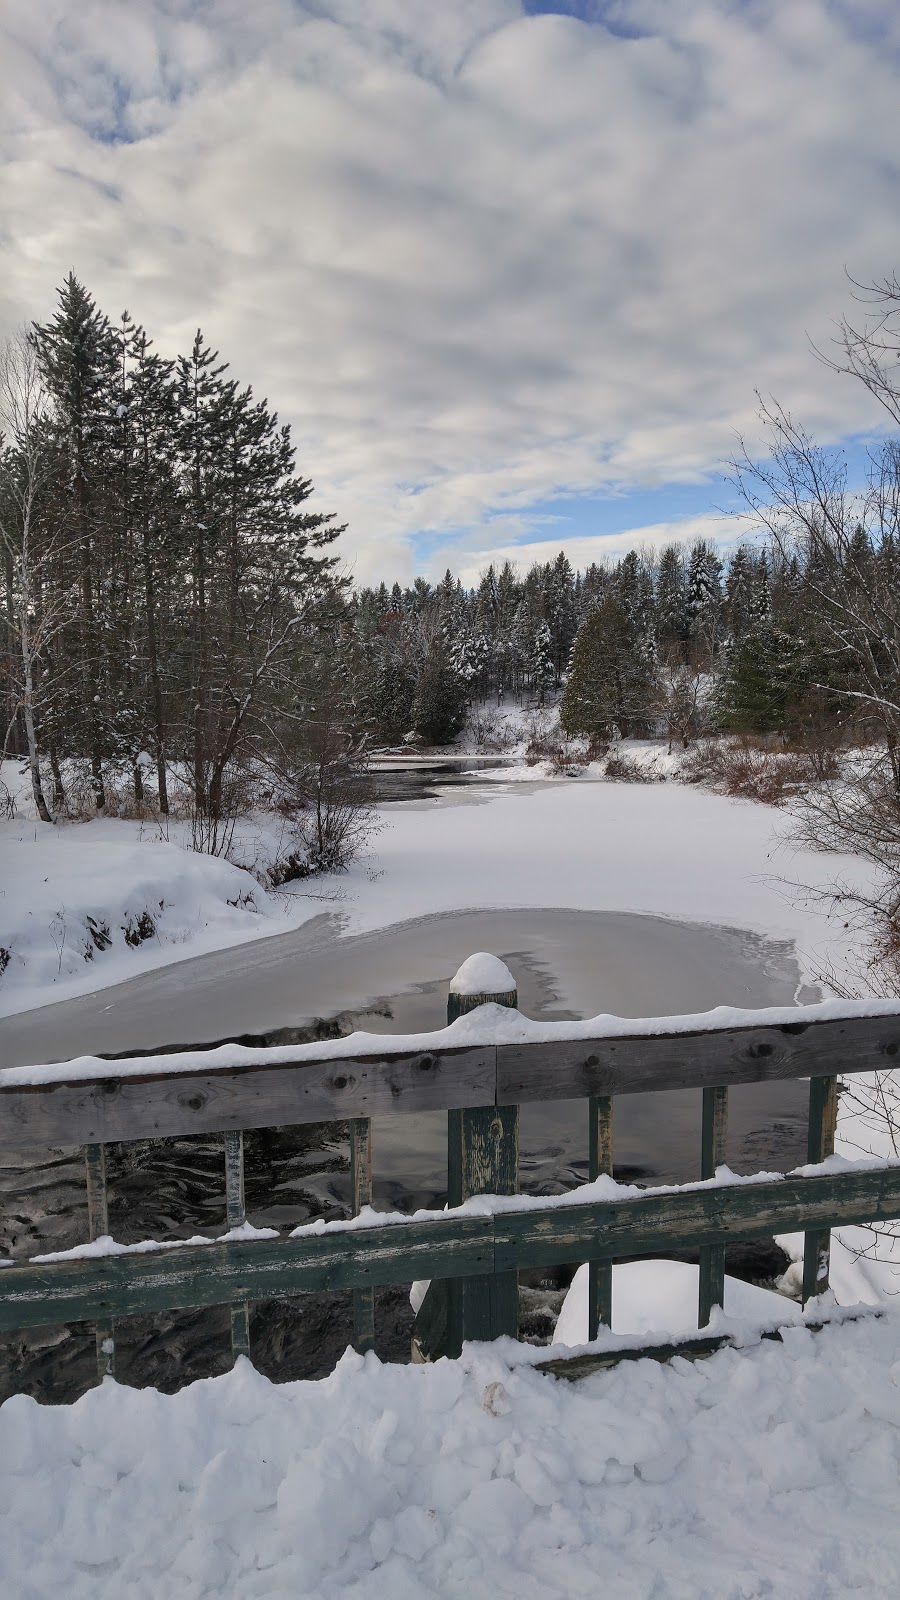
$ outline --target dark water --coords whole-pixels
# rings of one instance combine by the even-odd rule
[[[443,790],[462,787],[481,771],[502,768],[506,761],[500,756],[468,757],[431,762],[425,758],[414,765],[404,765],[401,761],[375,760],[367,771],[367,785],[376,804],[422,800],[439,799]]]

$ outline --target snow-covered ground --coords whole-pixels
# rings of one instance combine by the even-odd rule
[[[851,1595],[894,1596],[900,1567],[900,1519],[896,1516],[900,1459],[900,1315],[890,1313],[812,1334],[801,1326],[787,1331],[783,1342],[722,1351],[705,1362],[630,1363],[574,1384],[536,1373],[510,1344],[468,1347],[461,1361],[402,1367],[347,1354],[329,1379],[274,1387],[242,1360],[232,1373],[168,1396],[106,1382],[69,1407],[45,1407],[19,1396],[0,1408],[0,1589],[13,1600],[123,1600],[211,1600],[212,1596],[290,1600],[578,1600],[602,1593],[625,1600],[831,1600]]]
[[[679,784],[629,784],[572,780],[503,786],[486,775],[443,799],[383,806],[369,852],[345,874],[306,881],[268,893],[248,870],[190,851],[186,825],[172,824],[165,842],[152,827],[120,819],[45,827],[23,815],[0,824],[0,947],[9,954],[0,977],[0,1016],[93,991],[162,964],[294,928],[324,910],[340,913],[346,933],[369,931],[411,918],[464,909],[554,906],[585,910],[635,911],[739,928],[794,942],[803,975],[814,981],[830,962],[840,973],[854,954],[856,936],[791,885],[824,885],[838,876],[866,882],[870,870],[855,860],[794,851],[784,841],[784,813]],[[244,824],[238,859],[266,861],[278,850],[277,828],[257,819]]]
[[[274,1387],[242,1361],[230,1376],[195,1384],[172,1398],[107,1382],[71,1407],[43,1407],[21,1396],[0,1407],[0,1594],[35,1600],[63,1591],[73,1599],[206,1600],[215,1595],[395,1600],[506,1595],[522,1600],[570,1600],[604,1591],[631,1600],[823,1600],[852,1593],[893,1596],[900,1559],[900,1322],[892,1264],[858,1256],[870,1236],[847,1229],[833,1243],[832,1283],[841,1304],[884,1300],[883,1315],[811,1333],[795,1324],[778,1344],[750,1342],[700,1363],[640,1361],[571,1385],[534,1372],[535,1350],[502,1342],[429,1367],[392,1367],[348,1353],[328,1380]],[[138,824],[112,820],[43,830],[26,817],[0,824],[0,943],[11,955],[0,981],[0,1013],[100,987],[169,961],[294,927],[326,908],[340,912],[350,933],[464,908],[551,906],[635,912],[748,929],[793,943],[805,978],[853,960],[856,935],[788,884],[866,878],[861,863],[790,851],[781,812],[678,785],[595,782],[581,778],[504,786],[489,776],[442,799],[384,807],[370,856],[346,874],[271,895],[244,869],[192,853],[176,827],[166,843]],[[615,1267],[614,1331],[625,1335],[696,1327],[696,1267],[646,1261]],[[728,1279],[725,1312],[747,1323],[799,1321],[798,1307],[781,1297]],[[561,1350],[586,1338],[586,1269],[579,1270],[556,1330]],[[278,842],[262,823],[244,829],[245,859],[273,852]],[[783,1241],[797,1261],[800,1237]]]

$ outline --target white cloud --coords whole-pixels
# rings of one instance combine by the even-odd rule
[[[361,577],[410,569],[407,536],[423,529],[482,537],[487,512],[518,513],[556,493],[699,478],[732,450],[736,429],[754,435],[754,387],[773,392],[825,438],[871,426],[878,417],[861,391],[827,376],[808,354],[806,330],[821,342],[849,300],[844,263],[860,278],[884,276],[900,258],[895,156],[900,130],[900,12],[891,0],[730,3],[726,0],[629,0],[597,9],[642,35],[634,39],[560,16],[523,17],[515,0],[200,0],[6,0],[0,23],[5,164],[0,225],[0,320],[48,315],[55,285],[72,265],[112,315],[127,305],[168,352],[186,344],[197,326],[293,423],[304,470],[352,529],[345,543]]]
[[[631,550],[645,548],[658,552],[667,544],[689,545],[696,539],[702,538],[715,544],[721,550],[753,535],[755,531],[745,519],[710,513],[676,520],[655,523],[610,534],[568,536],[561,530],[554,536],[535,541],[529,533],[528,543],[516,538],[514,528],[503,528],[504,519],[490,529],[493,539],[483,538],[461,556],[455,569],[466,586],[473,586],[490,561],[498,565],[508,560],[523,574],[533,563],[553,561],[563,547],[574,569],[582,571],[594,562],[601,564],[619,559]],[[428,564],[430,576],[435,579],[441,576],[447,564],[447,551],[437,553]],[[504,533],[514,536],[504,542]]]

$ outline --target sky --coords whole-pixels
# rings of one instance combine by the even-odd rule
[[[854,474],[884,420],[866,391],[817,362],[810,342],[827,349],[842,315],[862,316],[849,280],[882,281],[900,266],[900,6],[889,0],[287,0],[2,0],[0,21],[0,333],[52,314],[56,287],[72,268],[112,317],[127,308],[169,356],[188,347],[196,328],[292,426],[302,472],[315,483],[315,506],[349,523],[340,548],[359,582],[440,574],[448,564],[471,583],[489,559],[543,560],[564,545],[578,566],[634,545],[709,535],[727,543],[742,530],[734,492],[721,474],[740,437],[761,455],[756,393],[777,398],[823,443],[847,446]]]

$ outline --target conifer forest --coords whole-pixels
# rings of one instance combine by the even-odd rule
[[[37,815],[47,823],[77,803],[94,815],[126,803],[165,816],[174,802],[189,807],[196,849],[224,853],[235,814],[260,800],[317,814],[311,868],[339,865],[350,849],[367,753],[399,744],[444,745],[458,737],[473,709],[483,705],[558,706],[560,736],[605,749],[613,740],[658,737],[684,750],[717,734],[758,737],[802,753],[821,778],[834,773],[841,749],[873,750],[856,811],[832,801],[819,825],[836,838],[870,835],[879,815],[879,850],[893,861],[900,835],[900,450],[891,438],[874,451],[867,495],[848,495],[840,460],[819,449],[784,412],[765,411],[771,453],[763,463],[738,455],[731,467],[754,530],[723,551],[706,541],[631,550],[621,559],[575,571],[563,549],[547,564],[489,566],[471,588],[449,571],[438,581],[357,586],[341,563],[337,517],[311,506],[313,487],[296,458],[289,431],[198,332],[186,353],[164,356],[127,313],[113,321],[70,273],[52,316],[7,343],[2,373],[3,442],[0,456],[5,754],[28,762]]]

